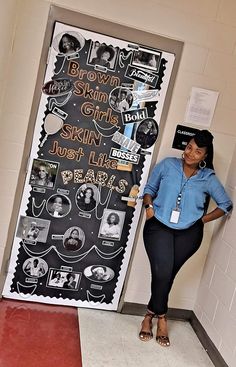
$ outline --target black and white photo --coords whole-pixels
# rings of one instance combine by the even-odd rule
[[[67,56],[68,55],[72,55],[79,52],[84,46],[85,42],[84,38],[79,32],[73,31],[69,31],[61,33],[60,33],[54,38],[53,42],[53,46],[54,48],[59,54]]]
[[[117,55],[117,50],[113,46],[104,44],[104,43],[101,44],[97,41],[91,43],[90,53],[88,63],[92,65],[97,65],[105,67],[111,70],[115,68],[116,59]]]
[[[46,206],[48,212],[52,217],[59,218],[65,217],[70,211],[71,209],[71,204],[70,200],[67,196],[60,194],[54,194],[56,195],[52,195],[48,200]]]
[[[114,210],[108,209],[104,209],[104,211],[101,223],[98,237],[103,238],[117,240],[119,240],[121,236],[123,225],[124,224],[125,212]]]
[[[160,59],[161,59],[161,53],[148,50],[147,49],[139,48],[139,49],[133,52],[132,66],[133,65],[140,67],[149,69],[154,71],[158,71]]]
[[[70,227],[65,233],[63,237],[63,244],[64,248],[68,251],[76,251],[80,250],[83,246],[85,241],[85,234],[83,230],[79,227]]]
[[[112,109],[118,112],[123,112],[127,111],[131,108],[133,101],[133,97],[132,93],[129,89],[120,87],[116,87],[118,88],[113,89],[110,94],[109,97],[109,103]]]
[[[30,257],[32,258],[28,258],[23,264],[23,270],[26,275],[33,277],[39,278],[43,276],[47,273],[48,269],[48,265],[47,264],[42,258],[38,257]]]
[[[90,280],[94,282],[107,282],[113,279],[115,274],[114,275],[114,271],[110,268],[104,265],[94,265],[87,267],[84,271],[84,275]]]
[[[50,268],[48,273],[47,286],[48,287],[63,289],[68,290],[78,290],[78,288],[81,278],[81,273],[77,272],[70,272],[60,269]]]
[[[155,120],[151,118],[145,118],[139,125],[136,131],[136,137],[135,135],[136,141],[139,145],[140,144],[142,149],[147,149],[149,148],[155,143],[158,136],[159,129],[157,124]]]
[[[24,240],[25,243],[36,244],[36,242],[39,242],[46,243],[50,224],[50,221],[44,219],[32,217],[24,216],[20,216],[19,222],[18,224],[16,236]]]
[[[76,195],[76,199],[75,197],[77,207],[82,211],[85,212],[90,212],[94,210],[98,204],[99,202],[99,195],[98,188],[93,184],[87,183],[89,184],[84,184],[77,190]]]
[[[55,185],[58,170],[59,164],[56,162],[49,161],[45,161],[40,159],[34,159],[33,162],[31,170],[29,184],[33,186],[38,186],[40,187],[53,189]]]

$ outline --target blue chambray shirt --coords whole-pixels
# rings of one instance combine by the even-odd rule
[[[155,166],[146,185],[145,184],[143,195],[148,194],[152,195],[154,208],[155,216],[159,221],[172,228],[177,229],[184,229],[189,227],[204,215],[204,206],[207,194],[215,201],[218,208],[222,209],[227,214],[232,208],[232,203],[223,186],[215,174],[214,170],[206,168],[198,170],[197,174],[188,179],[185,175],[183,171],[182,159],[173,157],[174,158],[165,158]],[[180,212],[179,220],[177,224],[169,222],[172,210],[176,208],[176,202],[178,195],[183,186],[181,201],[179,206]]]

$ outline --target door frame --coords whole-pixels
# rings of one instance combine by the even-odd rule
[[[99,18],[51,5],[48,17],[39,65],[34,94],[26,136],[26,142],[23,153],[21,165],[18,178],[17,186],[8,233],[0,274],[0,298],[1,296],[7,273],[14,236],[21,200],[27,169],[27,165],[31,148],[31,143],[33,139],[34,130],[41,94],[41,90],[47,66],[48,55],[55,22],[60,22],[92,31],[131,42],[141,45],[160,49],[175,55],[175,59],[162,111],[159,128],[159,138],[155,146],[152,158],[151,169],[155,163],[157,158],[168,112],[174,85],[180,62],[184,44],[182,41],[172,39],[148,32],[126,26]],[[139,219],[133,246],[121,295],[119,304],[118,311],[122,308],[124,301],[124,297],[128,282],[131,264],[133,259],[138,238],[141,228],[141,222]]]

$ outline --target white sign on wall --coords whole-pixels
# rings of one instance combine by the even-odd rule
[[[186,110],[185,117],[184,121],[191,124],[200,125],[204,127],[209,127],[211,124],[219,94],[219,92],[200,88],[192,87],[190,96]]]

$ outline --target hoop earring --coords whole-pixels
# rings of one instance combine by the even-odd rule
[[[204,161],[200,161],[199,163],[199,167],[200,169],[204,169],[206,166],[206,161],[202,160]]]
[[[184,151],[182,154],[182,158],[184,161]]]

